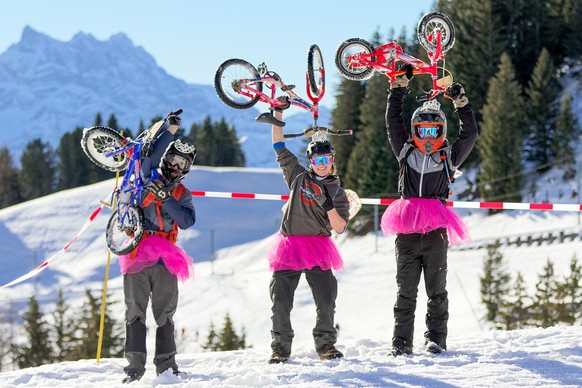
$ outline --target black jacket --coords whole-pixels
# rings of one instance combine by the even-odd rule
[[[386,112],[386,127],[389,141],[393,152],[401,165],[401,172],[399,186],[399,192],[403,198],[431,198],[446,199],[449,194],[447,168],[449,176],[453,175],[455,170],[464,162],[475,145],[478,135],[477,125],[470,104],[456,110],[460,120],[459,136],[450,146],[445,141],[445,147],[428,155],[417,149],[409,138],[403,119],[403,102],[408,90],[403,87],[393,89],[389,94]],[[443,163],[447,159],[447,166]],[[446,158],[441,158],[442,153]]]

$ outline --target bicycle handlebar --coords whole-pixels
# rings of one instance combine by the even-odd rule
[[[301,133],[288,134],[284,134],[284,138],[308,137],[313,137],[314,134],[318,132],[324,132],[330,135],[339,136],[353,135],[353,130],[335,130],[324,127],[310,127]]]

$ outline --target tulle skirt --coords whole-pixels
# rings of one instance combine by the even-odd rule
[[[460,216],[451,209],[443,205],[441,201],[436,199],[416,198],[410,198],[408,199],[399,199],[390,204],[382,217],[381,224],[382,229],[385,235],[390,233],[397,234],[426,233],[439,228],[446,228],[450,245],[461,243],[470,240],[470,234],[467,226]]]
[[[335,244],[331,238],[326,236],[308,236],[304,235],[294,236],[287,236],[277,233],[274,238],[273,243],[266,255],[272,271],[285,270],[299,270],[310,269],[317,266],[324,270],[334,269],[339,270],[343,268],[343,261],[339,252]]]
[[[154,265],[161,259],[169,272],[177,276],[178,280],[184,282],[194,276],[193,259],[183,250],[166,239],[156,235],[144,235],[136,250],[128,254],[119,256],[120,267],[123,274],[131,274],[140,272],[144,268]]]

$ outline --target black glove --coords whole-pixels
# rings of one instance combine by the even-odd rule
[[[283,112],[281,111],[288,109],[291,105],[290,101],[288,96],[281,96],[277,98],[277,100],[285,104],[274,108],[275,111]]]
[[[168,121],[170,125],[180,125],[181,117],[180,119],[179,114],[183,111],[179,110],[175,112],[171,112],[166,116],[166,120]]]
[[[141,150],[140,151],[140,156],[141,160],[145,159],[146,158],[151,157],[153,151],[153,147],[151,142],[149,141],[145,141],[142,146]]]
[[[322,195],[317,195],[310,187],[306,187],[301,190],[306,194],[306,196],[316,201],[320,207],[322,207],[325,211],[329,211],[335,208],[332,199],[328,192],[327,188],[324,184],[323,191]]]
[[[468,99],[466,96],[464,88],[461,84],[457,83],[453,83],[445,92],[445,96],[453,100],[453,103],[456,109],[463,107],[469,103]]]
[[[400,87],[408,87],[409,82],[412,78],[414,69],[412,65],[408,63],[402,63],[397,67],[397,71],[405,71],[405,73],[399,76],[395,77],[395,80],[390,84],[390,89],[394,89]]]
[[[169,191],[169,187],[163,182],[159,180],[153,180],[148,187],[148,190],[154,194],[156,198],[156,200],[163,202],[167,201],[171,196]]]

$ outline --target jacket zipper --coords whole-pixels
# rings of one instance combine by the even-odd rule
[[[423,161],[422,166],[420,179],[419,186],[419,197],[422,197],[422,190],[424,174],[425,166],[427,164],[426,157],[427,159],[427,155],[425,153],[423,156]]]

